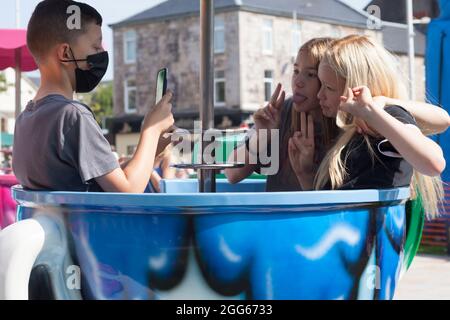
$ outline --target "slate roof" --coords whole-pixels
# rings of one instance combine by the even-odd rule
[[[368,15],[365,11],[356,9],[338,0],[215,0],[215,8],[216,12],[240,10],[276,16],[292,17],[295,10],[299,19],[363,28],[367,28],[367,23]],[[111,25],[113,29],[119,27],[161,20],[173,19],[185,16],[194,15],[198,15],[200,10],[200,0],[168,0],[124,20]],[[399,23],[383,22],[381,31],[383,34],[384,44],[387,49],[397,53],[406,54],[408,50],[407,29],[406,25]],[[424,56],[426,44],[426,38],[425,34],[417,29],[415,43],[416,54]]]
[[[346,4],[336,0],[215,0],[215,6],[216,12],[236,10],[241,10],[277,16],[281,16],[292,17],[295,10],[299,18],[343,25],[362,27],[366,27],[367,16],[363,11],[359,11]],[[117,23],[111,25],[112,28],[158,20],[171,19],[182,16],[199,14],[200,8],[200,0],[169,0]]]

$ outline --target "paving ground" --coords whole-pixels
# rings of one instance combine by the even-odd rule
[[[421,255],[416,256],[410,268],[398,285],[394,299],[397,300],[419,300],[440,299],[450,300],[450,257],[446,256]]]

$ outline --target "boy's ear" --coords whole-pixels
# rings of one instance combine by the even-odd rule
[[[59,44],[56,50],[57,52],[57,58],[62,62],[64,62],[66,60],[71,60],[73,59],[72,55],[71,57],[70,48],[68,44]]]

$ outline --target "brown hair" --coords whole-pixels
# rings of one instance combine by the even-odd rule
[[[320,38],[314,38],[306,42],[302,46],[299,50],[298,54],[303,53],[307,54],[312,60],[317,70],[321,61],[325,56],[330,44],[335,39],[326,37]],[[323,142],[325,146],[330,145],[333,140],[337,137],[339,133],[339,129],[336,125],[335,119],[331,118],[322,117],[323,138]],[[290,132],[289,136],[292,136],[295,131],[300,131],[300,113],[295,110],[295,108],[292,108],[291,115],[291,123]]]
[[[37,5],[28,24],[27,33],[27,45],[35,59],[39,63],[53,46],[62,43],[73,43],[78,37],[86,32],[86,25],[93,22],[101,27],[103,20],[97,10],[87,4],[70,0],[44,0]],[[76,6],[80,11],[80,29],[69,29],[67,23],[71,14],[67,12],[70,6]]]

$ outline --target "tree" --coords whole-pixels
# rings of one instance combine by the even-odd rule
[[[0,73],[0,92],[3,92],[7,90],[7,83],[6,78],[4,74],[5,73]]]
[[[111,81],[102,83],[91,93],[80,95],[80,100],[91,108],[95,115],[98,122],[101,126],[101,122],[104,117],[112,116],[113,112],[113,85]]]

